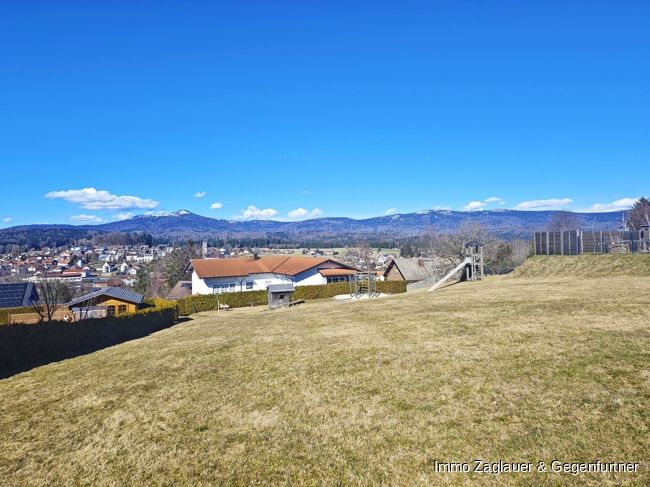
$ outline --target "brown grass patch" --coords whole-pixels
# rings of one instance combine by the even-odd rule
[[[272,312],[257,308],[198,314],[194,320],[143,338],[84,356],[45,366],[0,382],[0,477],[5,485],[212,485],[216,484],[399,485],[481,484],[610,485],[648,484],[650,385],[648,370],[650,343],[650,278],[615,277],[606,279],[570,280],[496,279],[448,286],[436,293],[419,292],[380,300],[342,305],[325,301]],[[644,461],[639,474],[521,475],[435,474],[432,461],[470,461],[476,458],[511,461]]]

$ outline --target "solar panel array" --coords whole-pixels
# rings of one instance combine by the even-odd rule
[[[19,307],[23,306],[23,303],[27,289],[32,284],[22,283],[2,283],[0,286],[0,308],[6,308]]]

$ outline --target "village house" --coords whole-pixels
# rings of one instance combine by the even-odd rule
[[[192,269],[192,294],[209,294],[244,291],[265,290],[271,285],[292,283],[296,286],[313,285],[319,285],[336,282],[346,282],[359,271],[355,268],[327,258],[321,258],[297,256],[281,256],[255,257],[250,258],[210,259],[191,259],[188,270]]]
[[[421,258],[404,258],[400,257],[392,260],[388,265],[383,274],[384,280],[398,280],[410,282],[417,282],[437,275],[435,263],[433,259]]]

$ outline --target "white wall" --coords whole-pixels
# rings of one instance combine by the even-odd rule
[[[271,273],[225,278],[210,278],[200,279],[194,270],[192,274],[192,294],[214,294],[224,292],[234,292],[258,290],[266,290],[269,285],[276,284],[282,284],[294,282],[296,286],[311,285],[318,285],[327,284],[327,279],[320,274],[318,269],[331,268],[338,268],[337,264],[325,263],[317,268],[313,268],[299,274],[294,277]],[[246,282],[253,282],[253,289],[246,289]],[[231,284],[235,285],[232,291]]]
[[[266,290],[269,285],[274,284],[280,284],[293,282],[291,277],[272,273],[264,274],[257,274],[248,276],[244,276],[223,278],[210,278],[200,279],[197,275],[195,271],[192,272],[192,294],[215,294],[227,292],[235,292],[261,290]],[[253,282],[253,289],[246,289],[246,282]]]

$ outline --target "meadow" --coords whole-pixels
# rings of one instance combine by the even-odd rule
[[[133,341],[0,380],[0,483],[4,485],[251,485],[647,485],[650,444],[650,275],[581,277],[540,269],[536,278],[531,270],[511,276],[450,285],[433,294],[422,291],[362,302],[339,303],[323,299],[294,308],[269,311],[261,307],[197,314],[189,321]],[[568,462],[619,461],[642,463],[637,474],[545,473],[436,473],[435,462],[471,462],[477,458],[489,462]]]

